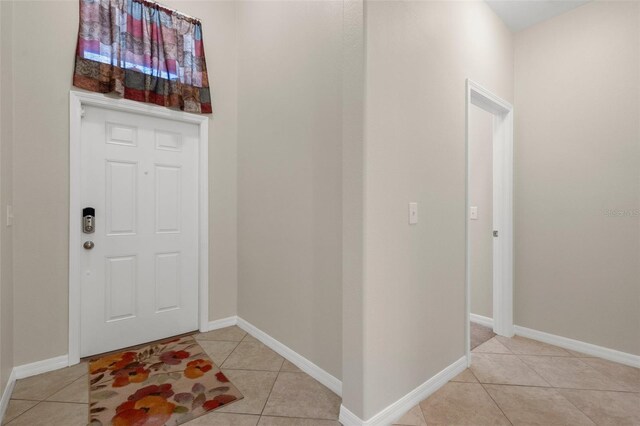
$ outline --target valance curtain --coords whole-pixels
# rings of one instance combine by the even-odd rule
[[[80,0],[80,22],[73,84],[77,87],[96,92],[107,93],[113,92],[124,98],[171,107],[177,107],[187,112],[212,113],[208,79],[203,46],[201,22],[153,2],[142,0]]]

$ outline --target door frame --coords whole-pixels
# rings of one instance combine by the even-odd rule
[[[70,119],[69,182],[69,304],[69,342],[68,362],[70,366],[80,362],[81,287],[81,260],[79,248],[82,240],[80,213],[82,208],[81,200],[81,120],[84,113],[84,106],[92,106],[194,124],[199,125],[198,170],[198,283],[199,328],[201,332],[208,329],[209,285],[208,225],[209,221],[208,204],[209,193],[208,164],[208,132],[209,120],[207,116],[187,113],[159,106],[123,99],[110,97],[106,95],[72,90],[70,94],[69,115]]]
[[[471,104],[493,114],[493,229],[498,231],[498,237],[493,239],[493,329],[496,334],[508,337],[514,336],[513,311],[513,145],[514,141],[513,128],[513,106],[471,79],[466,79],[465,153],[466,159],[465,199],[465,254],[466,258],[465,275],[466,296],[465,301],[465,345],[468,365],[471,361],[470,338],[470,307],[471,287],[470,264],[470,237],[469,233],[470,207],[469,181],[470,177],[469,122]]]

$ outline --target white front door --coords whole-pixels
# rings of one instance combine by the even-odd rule
[[[199,129],[197,125],[85,105],[81,131],[82,186],[82,206],[95,208],[95,233],[82,233],[81,258],[81,356],[97,354],[196,330],[198,326],[198,153]],[[73,212],[78,215],[78,227],[82,226],[82,212]]]

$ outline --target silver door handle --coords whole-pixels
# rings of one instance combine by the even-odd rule
[[[83,245],[84,249],[89,250],[93,249],[94,248],[94,244],[93,241],[85,241]]]

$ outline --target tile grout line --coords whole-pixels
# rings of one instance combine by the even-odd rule
[[[498,403],[486,389],[485,385],[529,387],[537,388],[548,389],[575,408],[579,412],[582,414],[594,424],[598,424],[595,420],[560,392],[562,390],[575,390],[589,392],[612,392],[625,394],[638,394],[638,392],[623,390],[589,389],[557,387],[548,382],[537,370],[523,359],[523,357],[552,358],[574,359],[579,361],[588,367],[588,370],[592,371],[618,384],[618,380],[613,379],[608,375],[592,366],[583,359],[598,359],[598,357],[582,356],[577,355],[567,352],[567,355],[552,355],[538,354],[516,353],[503,344],[507,350],[509,350],[511,354],[516,356],[526,367],[542,379],[549,386],[522,385],[512,384],[484,383],[479,380],[478,381],[503,413],[506,418],[506,415]],[[503,354],[487,352],[487,354],[504,355],[509,355]],[[474,377],[479,378],[469,369]]]
[[[276,382],[279,376],[281,369],[284,364],[284,358],[282,357],[282,362],[278,370],[279,371],[263,370],[251,369],[229,368],[225,368],[225,370],[253,371],[259,371],[272,373],[276,373],[276,376],[270,390],[268,395],[261,409],[259,414],[257,414],[259,423],[272,392]],[[253,343],[244,341],[249,334],[250,333],[246,333],[240,341],[236,341],[237,344],[234,348],[219,366],[220,370],[223,370],[223,365],[226,361],[235,351],[242,342],[249,343]],[[254,413],[234,413],[236,414],[257,415]],[[232,413],[225,413],[228,414],[234,414]]]
[[[537,388],[550,389],[571,390],[575,390],[589,392],[608,392],[621,393],[640,394],[640,391],[617,390],[609,389],[570,388],[562,386],[554,386],[550,384],[549,386],[531,385],[526,385],[514,383],[485,382],[481,381],[478,378],[478,383],[485,385],[508,386],[522,387]],[[462,382],[458,381],[457,383],[474,383],[472,382]],[[454,380],[450,380],[451,382]]]
[[[552,355],[528,354],[521,354],[512,352],[512,355],[516,356],[529,369],[541,378],[549,386],[511,384],[501,383],[485,383],[490,384],[508,386],[519,386],[543,388],[587,391],[608,392],[629,393],[636,394],[640,392],[629,390],[596,389],[577,388],[573,388],[557,386],[553,386],[522,358],[531,356],[536,357],[556,358],[567,359],[576,359],[580,361],[590,369],[598,374],[610,379],[607,375],[597,370],[586,362],[582,361],[583,358],[592,359],[600,359],[596,357],[581,357],[575,356],[567,352],[568,356]],[[510,354],[489,353],[485,354],[498,355],[508,355]],[[507,346],[503,344],[507,349],[511,351]],[[481,380],[477,380],[482,384]]]
[[[537,371],[522,359],[519,355],[514,353],[513,355],[529,370],[542,380],[542,381],[548,385],[547,387],[548,387],[552,388],[553,386]],[[540,387],[544,387],[546,386],[537,386]],[[529,356],[527,355],[522,355],[525,356]]]
[[[202,342],[219,342],[236,343],[240,343],[244,341],[244,338],[240,340],[235,340],[215,339],[202,339],[204,338],[197,339],[199,338],[194,338],[194,339],[197,343]]]
[[[239,371],[259,372],[264,372],[279,373],[279,371],[271,370],[260,369],[240,368],[231,368],[225,367],[224,370]]]
[[[89,405],[89,403],[74,402],[56,401],[42,400],[44,401],[39,401],[38,404],[41,403],[47,403],[60,404],[79,405]],[[30,402],[34,402],[36,401],[32,401]]]
[[[13,418],[13,419],[6,423],[3,422],[2,424],[5,425],[9,425],[9,424],[14,422],[17,419],[29,411],[33,409],[41,403],[44,401],[38,401],[37,403],[17,416]]]
[[[480,382],[480,381],[473,371],[472,370],[471,368],[467,368],[472,375],[476,380],[479,384]]]
[[[331,422],[332,421],[337,422],[338,420],[331,419],[325,418],[305,417],[301,417],[297,416],[293,417],[291,416],[277,415],[266,415],[263,417],[272,417],[284,419],[289,419],[308,420],[312,420],[327,421]],[[404,426],[406,425],[402,425],[400,426]]]
[[[555,393],[560,396],[560,397],[566,401],[580,412],[586,417],[595,425],[599,424],[593,419],[585,412],[582,410],[577,406],[574,403],[559,392],[556,391]]]
[[[283,357],[283,361],[277,375],[273,385],[270,391],[264,406],[260,415],[260,420],[263,417],[273,417],[287,419],[315,420],[323,421],[336,422],[340,425],[338,418],[319,418],[311,417],[289,416],[283,415],[269,414],[265,415],[264,410],[270,398],[276,383],[281,373],[294,374],[299,374],[311,377],[303,371],[283,371],[282,369],[287,359]]]
[[[611,378],[605,374],[599,371],[590,365],[586,362],[582,361],[582,359],[578,357],[568,356],[570,357],[562,356],[557,356],[554,358],[574,359],[585,365],[587,369],[601,376],[610,381],[617,383],[618,381]],[[533,355],[519,354],[518,357],[524,364],[541,377],[545,382],[549,383],[550,387],[559,389],[563,387],[554,386],[541,376],[542,375],[525,361],[520,356],[527,356],[546,357],[548,358],[553,356],[539,355]],[[593,389],[576,389],[577,390],[588,390],[611,391],[616,392],[615,390]],[[620,392],[627,392],[636,393],[638,392],[626,391],[617,391]],[[564,389],[573,389],[575,388],[562,388]]]
[[[86,403],[66,402],[58,401],[54,401],[40,400],[42,401],[37,401],[37,403],[14,418],[10,421],[6,423],[3,423],[3,425],[8,426],[16,420],[21,417],[28,412],[32,410],[38,406],[43,403],[61,404],[80,405],[84,405],[88,406],[90,404]],[[36,402],[36,400],[12,399],[14,400],[21,401],[25,401]]]
[[[260,420],[264,415],[264,411],[271,396],[276,383],[279,377],[283,367],[286,360],[285,358],[279,355],[282,359],[282,361],[278,370],[279,371],[268,370],[240,368],[225,368],[225,370],[253,371],[259,371],[266,372],[277,373],[268,395],[261,410],[259,414],[257,414],[259,417],[258,422],[259,424]],[[257,343],[253,342],[244,341],[250,333],[246,333],[242,340],[238,341],[237,342],[236,346],[220,365],[220,369],[222,369],[222,366],[226,361],[235,351],[241,343]],[[271,417],[294,418],[295,417],[279,416],[271,416]],[[235,413],[238,414],[246,414],[257,415],[252,413]],[[329,419],[311,419],[314,420],[331,420]],[[291,372],[294,373],[298,373],[307,374],[301,371],[299,372]],[[303,417],[296,417],[303,420]],[[219,341],[224,341],[222,340],[216,340]]]
[[[91,379],[87,371],[87,374],[80,377],[56,392],[46,399],[44,401],[52,402],[67,403],[71,403],[84,404],[89,405],[90,402],[85,402],[87,403],[82,402],[66,401],[61,401],[52,400],[48,399],[51,398],[57,394],[58,393],[68,388],[77,382],[81,380],[85,380],[87,381],[88,389],[87,388],[89,395],[90,393],[90,381]]]
[[[43,402],[60,403],[65,403],[67,402],[51,401],[46,400],[66,388],[77,381],[83,378],[85,374],[83,374],[75,379],[73,381],[59,389],[53,392],[49,395],[42,399],[31,399],[15,398],[11,397],[10,400],[24,401],[37,402],[33,406],[23,412],[7,423],[5,424],[8,425],[13,422],[20,417],[38,406]],[[73,404],[90,405],[87,403],[70,403]],[[32,376],[32,377],[37,377],[41,375]],[[41,374],[47,374],[46,372]]]
[[[480,384],[493,385],[502,386],[525,387],[562,390],[592,391],[595,392],[610,392],[628,394],[639,394],[640,392],[630,391],[626,391],[603,389],[574,388],[564,387],[546,386],[523,384],[497,383],[487,382],[483,382],[479,381]],[[456,382],[459,383],[470,383],[468,382]]]
[[[284,364],[284,357],[282,357],[283,359],[274,381],[272,385],[268,395],[263,406],[260,414],[260,418],[258,422],[259,423],[261,418],[264,414],[264,411],[272,394],[273,390],[278,379],[279,378],[282,367]]]
[[[513,426],[513,422],[511,420],[504,411],[500,405],[493,397],[488,391],[483,383],[480,383],[481,387],[494,403],[498,408],[509,423]]]
[[[223,368],[226,370],[235,371],[254,371],[261,372],[276,373],[276,376],[262,408],[258,415],[259,417],[258,423],[262,417],[273,417],[284,418],[303,419],[337,421],[337,419],[327,419],[300,417],[296,417],[273,415],[265,415],[264,411],[272,394],[273,390],[281,372],[309,375],[303,371],[297,371],[287,372],[282,370],[287,359],[276,353],[282,360],[278,371],[260,369],[238,368]],[[247,337],[252,336],[248,333],[245,333],[245,336],[239,341],[233,341],[237,343],[237,345],[225,359],[220,366],[221,371],[222,369],[222,365],[235,351],[241,343],[256,343],[264,345],[262,342],[248,342]],[[256,415],[255,413],[226,413],[229,414],[235,414]],[[226,341],[224,340],[207,340],[210,341]]]
[[[236,344],[235,346],[224,359],[220,364],[218,367],[221,371],[223,367],[222,366],[226,361],[235,351],[241,342],[240,340],[239,342],[235,342]],[[204,351],[212,360],[213,361],[212,357],[207,353],[206,352],[206,350]]]
[[[508,350],[510,351],[510,354],[487,352],[472,352],[472,354],[510,355],[514,355],[520,359],[525,365],[537,374],[548,383],[537,371],[525,361],[522,357],[551,358],[570,359],[574,359],[579,361],[588,367],[588,369],[608,379],[616,381],[618,380],[612,379],[606,374],[598,370],[585,361],[587,359],[604,359],[599,357],[582,354],[575,355],[569,352],[566,349],[552,345],[549,346],[563,350],[568,354],[566,355],[520,353],[513,352],[512,350],[498,340],[496,340],[500,343]],[[614,392],[640,393],[640,391],[626,390],[596,389],[572,388],[556,387],[549,384],[549,388],[560,389],[585,390],[586,391],[590,390]],[[535,342],[543,343],[545,342],[539,342],[534,340]],[[612,362],[616,364],[620,363]]]

